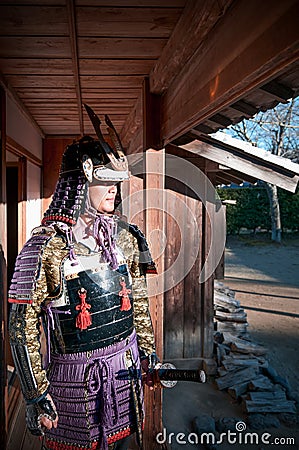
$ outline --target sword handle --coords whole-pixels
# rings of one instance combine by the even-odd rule
[[[206,381],[206,375],[204,371],[202,370],[187,370],[173,369],[169,369],[159,368],[161,369],[157,369],[157,372],[159,380],[168,381],[189,381],[201,383],[205,383]]]

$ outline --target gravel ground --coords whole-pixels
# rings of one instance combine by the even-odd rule
[[[271,363],[281,375],[287,376],[294,390],[298,392],[299,380],[299,358],[298,354],[299,342],[299,240],[289,241],[279,246],[274,244],[250,240],[228,239],[225,260],[225,283],[236,292],[236,296],[241,302],[247,313],[250,335],[252,339],[265,345],[268,350],[268,358]]]
[[[252,340],[263,345],[268,349],[267,359],[280,375],[288,378],[294,392],[298,396],[299,376],[299,359],[298,355],[299,339],[299,240],[289,239],[280,246],[260,239],[244,237],[242,238],[228,238],[226,247],[224,284],[236,291],[236,297],[246,310],[249,324],[249,333]],[[192,421],[197,415],[207,414],[217,420],[230,417],[238,418],[246,423],[246,417],[240,405],[230,397],[227,393],[218,391],[213,383],[198,385],[194,383],[178,383],[176,387],[164,391],[163,421],[167,433],[168,447],[174,450],[185,449],[202,449],[207,447],[188,443],[184,444],[175,442],[179,432],[184,433],[186,438],[192,430]],[[253,450],[264,450],[270,447],[276,450],[289,449],[299,449],[299,432],[298,425],[281,425],[278,429],[271,428],[263,430],[258,434],[265,432],[271,434],[271,439],[277,437],[283,440],[283,444],[274,445],[264,444],[259,441],[259,445],[229,444],[221,444],[216,447],[220,450],[244,449]],[[288,444],[285,438],[292,438],[296,439],[296,444]]]

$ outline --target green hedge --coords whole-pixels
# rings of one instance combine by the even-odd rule
[[[268,196],[265,188],[256,186],[245,188],[218,188],[217,191],[221,200],[236,200],[236,205],[227,204],[227,234],[239,234],[242,227],[255,232],[259,228],[269,231],[271,230],[271,220]],[[281,215],[282,231],[299,231],[299,191],[295,194],[279,189],[278,192]]]

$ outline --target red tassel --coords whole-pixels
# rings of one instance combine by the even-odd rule
[[[126,278],[122,277],[119,282],[122,287],[122,289],[123,290],[119,291],[119,295],[121,298],[121,303],[120,310],[123,311],[127,311],[131,309],[130,297],[127,295],[131,293],[131,289],[127,289],[125,279]]]
[[[86,295],[87,291],[83,288],[80,288],[78,292],[79,298],[80,298],[80,302],[81,303],[76,306],[76,310],[80,310],[80,311],[76,319],[76,327],[80,329],[81,330],[88,329],[86,328],[92,324],[91,316],[88,310],[92,307],[91,306],[90,304],[86,303]]]

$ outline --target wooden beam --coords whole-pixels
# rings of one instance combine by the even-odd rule
[[[256,177],[251,177],[247,174],[243,174],[230,168],[225,169],[220,167],[218,163],[210,161],[209,169],[209,173],[216,172],[216,185],[221,184],[227,184],[234,183],[239,184],[243,182],[243,181],[247,181],[251,183],[255,183],[257,181]],[[201,170],[205,172],[206,166],[206,158],[200,156],[185,149],[180,146],[168,144],[165,149],[166,153],[174,155],[184,159],[185,161],[189,161]]]
[[[142,116],[143,112],[143,106],[142,95],[140,95],[137,100],[134,107],[129,114],[121,131],[120,136],[122,143],[128,154],[139,152],[143,152],[143,138],[144,140],[143,131],[143,120]]]
[[[268,2],[240,0],[233,3],[223,20],[219,20],[215,27],[210,31],[203,48],[201,44],[173,82],[163,97],[162,108],[162,134],[163,146],[178,137],[216,113],[221,109],[239,100],[250,91],[264,85],[268,80],[278,75],[284,68],[298,59],[299,55],[298,0],[272,0],[270,9]]]
[[[83,114],[82,107],[81,91],[79,71],[78,53],[78,49],[76,27],[75,5],[73,0],[67,0],[66,7],[67,5],[67,12],[69,27],[72,61],[74,80],[76,93],[78,112],[79,120],[80,132],[83,136],[84,132]]]
[[[229,108],[233,109],[240,112],[244,115],[245,118],[249,118],[256,114],[258,111],[258,109],[254,106],[248,103],[243,100],[238,100],[238,101],[230,105],[229,104]]]
[[[144,148],[160,149],[161,147],[160,129],[161,123],[161,96],[156,94],[151,94],[149,87],[149,78],[145,78],[143,85],[143,122],[144,144]]]
[[[294,93],[293,90],[275,81],[272,81],[260,87],[261,90],[268,93],[270,95],[276,99],[280,102],[284,102],[293,97]]]
[[[216,124],[221,126],[222,127],[227,127],[231,125],[231,120],[227,118],[227,117],[222,114],[218,113],[209,118],[209,122],[212,122]]]
[[[214,144],[205,142],[198,140],[192,142],[181,147],[189,151],[197,154],[210,160],[234,169],[241,173],[245,173],[254,178],[262,180],[276,185],[291,192],[295,192],[297,184],[299,179],[299,175],[283,167],[270,162],[262,158],[262,154],[260,157],[251,155],[241,150],[231,147],[223,145],[218,141],[213,140]]]
[[[220,17],[222,17],[232,1],[202,0],[188,0],[182,14],[159,59],[152,71],[150,77],[150,89],[152,93],[161,94],[167,90],[175,78],[182,70],[189,59],[208,34]]]
[[[33,164],[38,165],[36,166],[42,167],[42,160],[26,149],[12,138],[8,136],[6,136],[6,146],[7,150],[19,157],[21,158],[24,157]]]
[[[220,184],[219,183],[227,185],[234,183],[238,185],[245,181],[249,181],[246,176],[245,174],[242,178],[242,173],[238,178],[237,176],[232,174],[230,171],[226,172],[227,171],[223,171],[221,172],[216,174],[216,184]],[[258,180],[254,179],[256,180],[252,180],[249,182],[255,182]]]
[[[204,124],[197,125],[199,126],[194,127],[194,130],[199,132],[201,133],[208,134],[213,133],[214,131],[214,129],[203,123]],[[191,134],[192,132],[193,130],[191,130]]]
[[[208,194],[209,188],[208,173],[208,169],[210,161],[206,161],[206,166],[204,182],[204,187],[206,194],[204,198],[202,209],[201,234],[201,271],[202,280],[200,284],[201,316],[201,325],[200,329],[201,333],[201,356],[206,362],[207,371],[213,356],[213,337],[214,329],[213,325],[214,311],[214,303],[213,299],[214,289],[214,272],[217,266],[213,268],[211,267],[214,263],[215,245],[222,246],[222,242],[216,242],[222,237],[213,235],[212,230],[214,226],[215,216],[215,205]],[[210,259],[209,255],[211,251],[214,258]],[[215,179],[209,180],[215,185]],[[216,172],[211,176],[215,178]],[[215,242],[211,242],[213,238]]]
[[[258,163],[260,159],[265,167],[275,167],[275,170],[287,176],[292,176],[292,174],[299,174],[299,165],[290,160],[290,159],[275,155],[270,152],[251,144],[251,143],[235,138],[224,132],[218,132],[214,137],[201,135],[200,140],[213,145],[218,148],[223,148],[224,151],[232,151],[235,153],[239,154],[244,158],[249,158]]]

